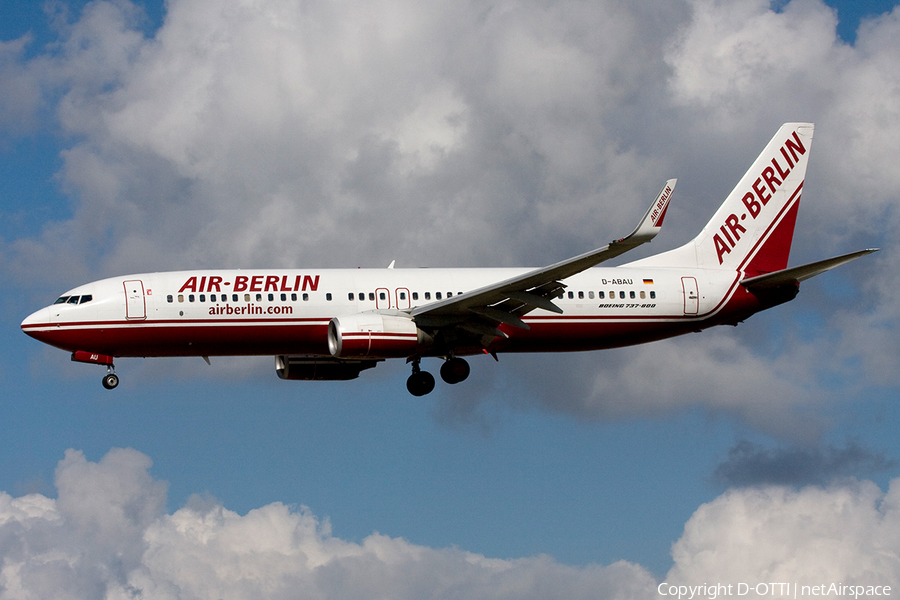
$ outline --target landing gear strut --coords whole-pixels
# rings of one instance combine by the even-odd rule
[[[407,389],[413,395],[418,397],[426,395],[435,389],[435,379],[429,372],[421,370],[420,365],[421,359],[417,358],[413,360],[412,374],[407,381]]]

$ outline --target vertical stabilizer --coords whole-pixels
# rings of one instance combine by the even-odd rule
[[[697,237],[683,247],[639,261],[643,265],[678,266],[738,270],[754,276],[786,268],[813,135],[814,127],[812,123],[787,123],[781,127]]]

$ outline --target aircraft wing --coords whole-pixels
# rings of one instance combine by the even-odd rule
[[[660,231],[676,181],[671,178],[664,186],[634,231],[626,237],[584,254],[487,286],[454,297],[413,309],[410,314],[421,327],[440,327],[455,326],[477,335],[507,337],[496,327],[501,323],[525,329],[529,329],[520,316],[538,308],[558,313],[564,312],[551,301],[567,286],[560,281],[652,240]]]
[[[867,249],[796,267],[786,269],[741,280],[741,284],[751,292],[775,288],[787,284],[796,284],[865,255],[878,251],[878,249]]]

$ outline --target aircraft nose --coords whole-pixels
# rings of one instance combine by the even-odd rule
[[[35,335],[37,332],[36,327],[45,326],[50,323],[50,308],[46,307],[37,311],[25,318],[21,324],[22,330],[27,334],[33,337],[38,337]]]

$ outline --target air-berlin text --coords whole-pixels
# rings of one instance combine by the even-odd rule
[[[761,213],[787,178],[799,160],[807,151],[796,131],[782,145],[779,152],[761,172],[741,198],[745,211],[739,216],[733,213],[727,216],[724,224],[719,227],[719,232],[714,234],[713,239],[717,254],[719,265],[723,263],[724,256],[732,251],[747,229],[740,223],[749,217],[755,220]]]
[[[222,276],[212,275],[210,276],[190,276],[177,292],[181,293],[186,291],[197,292],[222,292],[224,287],[227,292],[229,287],[234,292],[276,292],[317,291],[319,284],[319,275],[236,275],[233,282],[224,280]]]
[[[651,222],[657,227],[661,227],[666,211],[668,201],[672,193],[672,189],[671,186],[667,185],[656,204],[654,206],[651,211]]]
[[[237,306],[231,306],[227,304],[223,306],[217,304],[209,308],[208,315],[289,315],[293,314],[293,307],[289,306],[267,306],[265,307],[253,304]]]

